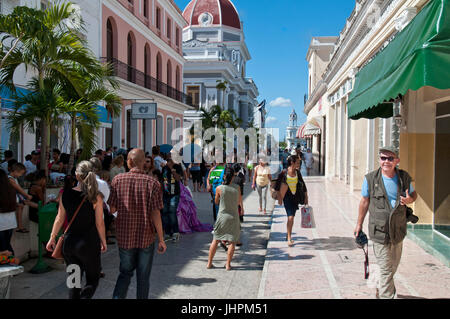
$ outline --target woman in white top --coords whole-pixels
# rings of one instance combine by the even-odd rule
[[[267,193],[271,180],[271,176],[270,167],[267,165],[268,161],[264,156],[260,158],[260,164],[255,167],[254,171],[253,182],[252,186],[253,190],[257,189],[259,197],[259,210],[260,214],[264,209],[264,214],[266,214],[267,202]],[[264,201],[264,207],[263,204],[263,199]]]
[[[14,230],[17,226],[16,213],[16,207],[17,203],[16,198],[16,192],[10,183],[6,174],[3,170],[0,170],[0,192],[3,196],[0,196],[0,251],[2,252],[7,251],[14,255],[13,249],[11,245],[11,238]]]

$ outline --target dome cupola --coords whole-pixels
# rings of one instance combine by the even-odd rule
[[[239,15],[233,3],[229,0],[192,0],[187,6],[183,12],[183,16],[190,26],[197,26],[201,27],[218,26],[223,25],[241,30],[241,24]]]

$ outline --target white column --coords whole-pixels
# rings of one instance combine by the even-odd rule
[[[375,125],[375,121],[373,120],[368,120],[368,124],[367,145],[367,164],[366,173],[368,173],[374,170],[374,155],[375,157],[374,150],[374,145]]]

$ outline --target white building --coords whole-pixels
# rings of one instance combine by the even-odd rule
[[[259,92],[253,80],[246,77],[246,65],[251,57],[245,41],[243,26],[236,9],[230,0],[193,0],[188,4],[183,13],[184,18],[188,21],[188,26],[183,29],[183,54],[186,61],[184,68],[184,92],[193,98],[193,105],[198,108],[202,107],[208,109],[214,105],[219,105],[228,110],[234,110],[238,118],[242,119],[245,127],[254,120],[255,109],[258,105],[257,99]],[[185,126],[190,126],[193,120],[201,118],[199,111],[186,111],[185,116]],[[219,82],[227,82],[227,90],[220,90],[216,87]]]
[[[298,124],[297,123],[298,117],[294,109],[290,115],[289,125],[286,130],[286,135],[287,147],[290,151],[291,150],[295,148],[299,145],[301,145],[301,139],[297,138],[297,132],[299,128]]]
[[[172,131],[182,126],[184,111],[194,108],[189,105],[189,99],[182,91],[182,78],[184,61],[181,48],[181,33],[186,24],[181,11],[172,0],[72,0],[73,4],[79,5],[86,32],[83,34],[95,56],[112,64],[115,77],[121,87],[116,91],[122,101],[122,107],[119,117],[111,120],[101,102],[99,106],[101,127],[95,132],[98,148],[116,146],[120,148],[140,147],[150,152],[153,145],[175,144],[179,138],[172,139]],[[10,95],[2,91],[0,96],[2,120],[0,124],[1,140],[0,148],[12,150],[16,158],[20,161],[33,150],[40,148],[40,137],[23,129],[18,140],[11,135],[7,123],[7,116],[12,106]],[[9,14],[17,6],[25,6],[42,9],[56,2],[48,0],[1,0],[0,5],[2,14]],[[133,103],[147,103],[152,102],[157,103],[157,120],[132,119],[131,108]],[[70,152],[70,136],[67,124],[51,134],[50,143],[51,148],[58,148],[64,153]],[[14,83],[18,89],[26,91],[26,85],[30,77],[23,68],[18,70],[14,78]]]

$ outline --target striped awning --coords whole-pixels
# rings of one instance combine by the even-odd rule
[[[303,139],[310,136],[319,135],[321,134],[321,130],[320,125],[317,120],[314,118],[301,126],[297,132],[297,138]]]
[[[302,125],[298,130],[296,136],[296,138],[301,139],[305,138],[304,137],[304,130],[306,126],[306,123]]]

